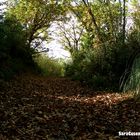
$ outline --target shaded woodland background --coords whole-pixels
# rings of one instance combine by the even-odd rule
[[[32,67],[47,75],[68,76],[75,80],[78,80],[85,84],[97,89],[118,89],[121,82],[125,82],[131,72],[133,62],[139,54],[140,41],[139,39],[140,23],[139,2],[136,0],[130,2],[124,1],[85,1],[83,0],[78,2],[70,1],[31,1],[21,0],[19,1],[8,1],[0,4],[3,5],[8,5],[1,12],[0,35],[0,63],[1,61],[0,74],[0,78],[8,78],[19,72],[23,72],[28,67]],[[49,29],[55,22],[60,30],[57,35],[64,49],[68,50],[71,55],[71,60],[64,62],[61,60],[53,60],[46,55],[42,55],[38,52],[44,52],[48,50],[41,43],[50,41],[50,34]],[[69,22],[71,24],[66,27],[66,26]]]
[[[21,0],[19,1],[9,1],[1,3],[1,5],[8,5],[1,11],[0,34],[0,60],[1,64],[0,71],[0,78],[6,79],[17,73],[24,71],[28,67],[35,69],[43,74],[48,75],[65,76],[70,77],[75,80],[78,80],[98,90],[104,90],[108,89],[119,90],[120,84],[124,85],[130,83],[132,67],[134,62],[139,56],[140,41],[139,39],[140,25],[139,10],[140,12],[139,2],[136,0],[130,2],[124,1],[93,1],[95,2],[80,0],[82,1],[72,1],[68,0],[64,1],[31,1]],[[50,38],[50,34],[49,29],[55,22],[60,30],[56,35],[58,36],[59,40],[63,46],[63,48],[69,51],[71,55],[71,59],[66,62],[62,60],[57,60],[50,58],[46,55],[40,53],[49,51],[42,44],[42,42],[49,42]],[[139,84],[139,80],[135,82]]]
[[[131,2],[126,0],[78,0],[23,0],[9,0],[0,4],[1,8],[0,13],[0,125],[0,139],[5,140],[11,139],[16,140],[24,139],[59,140],[86,140],[90,139],[101,140],[110,140],[129,139],[136,140],[140,137],[118,137],[118,131],[140,132],[140,113],[139,109],[140,91],[140,5],[139,0],[132,0]],[[70,54],[70,59],[58,59],[49,57],[47,45],[52,39],[57,39],[61,44]],[[55,32],[49,30],[55,26]]]

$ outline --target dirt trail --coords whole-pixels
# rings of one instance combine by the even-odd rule
[[[79,83],[66,78],[47,78],[39,76],[31,75],[24,75],[22,76],[16,77],[5,85],[1,83],[0,90],[0,139],[19,140],[111,140],[128,139],[128,137],[119,137],[118,134],[119,131],[131,131],[136,132],[140,131],[140,104],[136,103],[127,95],[122,95],[115,93],[95,92],[88,88],[83,86]],[[137,140],[139,137],[129,137],[129,139]]]

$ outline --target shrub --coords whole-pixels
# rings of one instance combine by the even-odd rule
[[[58,59],[49,58],[48,56],[44,55],[38,55],[35,59],[35,61],[40,69],[42,74],[45,76],[62,76],[64,75],[63,62],[58,60]]]
[[[129,76],[125,82],[124,85],[124,92],[131,91],[133,93],[136,100],[140,100],[140,56],[137,56],[133,64],[131,72]]]
[[[0,71],[0,78],[8,79],[9,78],[18,72],[24,71],[27,67],[32,67],[34,64],[32,57],[32,50],[26,46],[26,38],[23,29],[22,25],[13,17],[6,17],[2,19],[0,23],[0,64],[1,62]]]
[[[140,36],[139,31],[138,31],[134,29],[129,35],[128,37],[128,41],[127,43],[131,48],[131,53],[130,57],[131,56],[128,61],[127,67],[126,68],[125,73],[123,77],[122,84],[121,82],[121,87],[123,87],[123,91],[125,92],[129,92],[133,93],[134,97],[136,100],[140,100],[140,38],[139,40]]]
[[[66,76],[69,76],[73,78],[71,79],[79,80],[91,86],[95,89],[118,89],[119,87],[119,83],[121,75],[124,73],[126,67],[127,61],[130,56],[130,49],[132,49],[128,46],[122,46],[122,45],[118,43],[112,45],[110,44],[105,45],[102,47],[93,48],[81,50],[73,55],[73,60],[69,63],[66,64],[65,68],[65,72]]]

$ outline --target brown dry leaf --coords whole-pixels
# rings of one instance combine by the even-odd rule
[[[118,131],[140,131],[140,113],[139,109],[140,107],[140,103],[135,103],[130,95],[121,95],[117,93],[96,92],[88,88],[83,86],[78,82],[72,81],[66,78],[47,78],[39,76],[33,75],[24,75],[15,78],[9,82],[5,83],[2,82],[3,86],[0,89],[0,125],[1,123],[0,132],[0,140],[15,139],[32,140],[36,139],[41,140],[60,140],[58,139],[65,140],[115,140],[119,139],[118,135]]]

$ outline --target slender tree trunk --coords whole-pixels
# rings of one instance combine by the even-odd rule
[[[88,0],[82,0],[84,4],[87,8],[88,12],[91,17],[92,22],[95,28],[98,38],[101,43],[103,43],[103,41],[100,31],[100,29],[97,24],[94,14],[91,9],[90,4],[89,6]]]
[[[126,0],[123,0],[123,28],[122,26],[123,30],[122,32],[123,36],[123,44],[125,44],[126,32]]]

